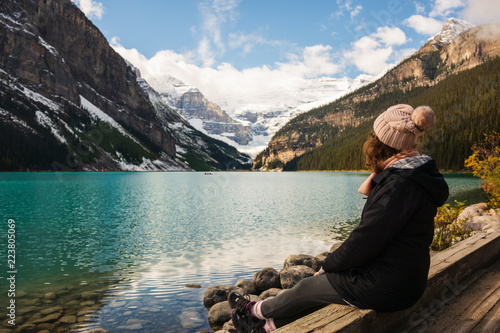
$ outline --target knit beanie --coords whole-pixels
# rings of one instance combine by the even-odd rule
[[[436,119],[434,111],[429,106],[420,106],[414,109],[409,105],[403,104],[398,104],[389,108],[379,116],[377,118],[374,123],[374,131],[377,136],[382,142],[390,147],[400,150],[407,149],[412,149],[416,146],[417,137],[422,135],[428,129],[432,127],[435,123]]]

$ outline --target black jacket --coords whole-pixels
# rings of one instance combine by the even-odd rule
[[[405,169],[389,168],[376,175],[373,179],[373,188],[364,207],[360,224],[353,231],[345,242],[325,259],[323,267],[333,287],[345,300],[359,308],[368,308],[383,312],[391,312],[405,309],[416,303],[425,290],[430,263],[429,248],[433,238],[434,220],[438,207],[444,204],[448,197],[448,187],[443,177],[439,172],[434,161],[430,161],[415,169]]]

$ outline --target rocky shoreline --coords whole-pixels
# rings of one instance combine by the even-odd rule
[[[103,306],[114,307],[115,303],[103,300],[110,289],[110,285],[95,283],[88,281],[89,285],[69,286],[60,285],[41,292],[28,292],[16,291],[16,323],[15,327],[8,323],[8,318],[3,320],[0,325],[0,333],[29,332],[63,332],[88,329],[87,333],[106,333],[106,330],[99,328],[91,329],[89,326]],[[313,275],[319,268],[326,255],[339,247],[341,243],[337,241],[328,251],[315,255],[297,254],[288,256],[283,262],[283,266],[280,270],[270,267],[266,267],[255,273],[251,281],[242,279],[237,281],[234,285],[217,285],[209,287],[205,292],[203,300],[204,306],[209,309],[208,320],[211,328],[218,333],[236,332],[230,320],[230,309],[226,296],[233,290],[249,294],[252,300],[263,300],[277,295],[287,289],[291,288],[302,279]],[[500,209],[489,209],[485,203],[478,203],[465,208],[454,223],[462,223],[463,227],[475,233],[500,231]],[[142,330],[138,323],[128,318],[121,317],[115,319],[123,322],[123,326],[128,330]],[[202,286],[193,284],[185,287],[194,288],[202,288]]]
[[[231,321],[231,309],[227,300],[229,293],[233,291],[249,295],[252,301],[264,300],[277,295],[292,287],[304,278],[311,276],[321,268],[321,264],[328,254],[334,251],[340,246],[341,242],[333,244],[330,250],[314,256],[302,254],[288,256],[284,261],[283,268],[279,271],[271,267],[264,268],[253,275],[252,281],[241,279],[234,285],[215,285],[208,288],[205,292],[203,302],[205,307],[209,310],[208,319],[211,328],[217,333],[235,333],[236,331]],[[478,203],[465,208],[453,223],[462,224],[463,228],[472,231],[471,235],[478,232],[500,232],[500,209],[489,209],[486,203]]]
[[[16,293],[16,309],[14,322],[9,322],[10,318],[4,320],[0,326],[0,333],[23,332],[37,332],[41,333],[56,332],[66,332],[75,328],[81,327],[84,323],[92,319],[94,314],[103,306],[102,299],[106,290],[98,290],[67,287],[63,287],[44,293],[29,293],[18,291]],[[104,333],[104,330],[93,331],[93,333]]]
[[[478,203],[467,207],[460,213],[454,223],[459,223],[461,220],[464,228],[471,230],[475,232],[481,231],[489,233],[495,231],[500,232],[500,208],[494,209],[489,209],[487,203]]]

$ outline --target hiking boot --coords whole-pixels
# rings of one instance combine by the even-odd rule
[[[250,316],[244,311],[240,311],[236,309],[232,309],[231,318],[234,326],[239,333],[265,333],[264,327],[265,321]]]
[[[255,301],[250,301],[249,296],[247,295],[242,295],[237,292],[232,291],[228,296],[228,301],[231,308],[231,309],[235,309],[245,313],[251,316],[250,311],[250,306],[256,303]]]

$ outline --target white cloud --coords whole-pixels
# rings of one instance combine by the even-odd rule
[[[288,62],[278,63],[272,69],[268,66],[256,67],[240,70],[236,69],[230,64],[224,63],[216,67],[201,67],[196,64],[196,57],[191,53],[181,54],[168,50],[160,51],[149,60],[135,49],[126,49],[120,45],[118,39],[112,39],[112,45],[116,51],[140,70],[143,77],[156,89],[161,92],[167,92],[168,88],[164,81],[167,76],[172,76],[190,85],[196,86],[210,100],[223,105],[229,98],[234,105],[251,104],[257,97],[289,94],[290,90],[302,85],[309,78],[332,75],[339,72],[342,68],[335,61],[331,46],[318,45],[304,48],[297,54],[290,54]],[[297,96],[289,96],[290,100]]]
[[[394,59],[401,60],[413,54],[418,50],[414,48],[406,48],[404,49],[399,49],[394,51],[394,55],[391,57]]]
[[[377,28],[377,32],[373,34],[373,36],[380,39],[382,43],[386,44],[387,45],[401,45],[405,43],[406,43],[406,36],[404,32],[399,28],[381,27]]]
[[[375,33],[361,38],[352,44],[353,49],[346,54],[347,59],[351,61],[360,71],[374,75],[378,75],[388,67],[392,65],[388,61],[395,60],[401,60],[398,58],[402,53],[394,51],[393,46],[397,46],[405,44],[407,41],[406,36],[402,30],[396,27],[395,28],[385,27],[379,27]]]
[[[229,36],[228,46],[233,49],[240,48],[243,50],[243,54],[245,55],[253,51],[254,47],[258,45],[267,45],[278,46],[282,44],[281,42],[277,41],[269,41],[260,35],[252,33],[250,34],[246,34],[239,32],[241,33],[230,33]]]
[[[80,9],[89,19],[93,18],[102,19],[102,17],[104,13],[104,7],[102,3],[94,1],[95,0],[72,0],[72,2],[76,4]]]
[[[429,17],[425,17],[421,15],[413,15],[404,21],[404,24],[414,29],[417,33],[425,35],[430,35],[432,36],[436,34],[441,30],[443,23],[433,18]]]
[[[200,3],[199,10],[202,17],[202,25],[200,29],[195,29],[196,31],[201,32],[201,38],[199,42],[198,51],[199,60],[206,66],[212,66],[215,62],[215,58],[224,54],[225,50],[225,45],[222,37],[221,28],[223,24],[229,21],[235,20],[237,13],[236,9],[240,0],[207,0]]]
[[[494,22],[500,22],[500,10],[498,10],[498,0],[466,0],[466,4],[464,9],[462,15],[465,19],[475,24],[489,23]]]
[[[464,6],[464,3],[460,0],[436,0],[434,4],[433,8],[430,14],[431,17],[444,17],[448,16],[455,11],[455,10]]]
[[[424,4],[421,3],[417,1],[414,2],[416,13],[419,14],[425,13],[425,8]]]
[[[353,6],[351,0],[337,0],[336,2],[338,6],[338,8],[337,12],[331,14],[332,19],[333,18],[339,18],[339,17],[344,15],[344,11],[345,11],[349,12],[351,19],[352,19],[360,13],[363,8],[361,5],[359,5]]]
[[[202,62],[204,67],[209,67],[213,66],[216,61],[216,56],[211,46],[211,42],[208,38],[204,37],[199,42],[197,50],[198,56],[199,58]]]
[[[300,78],[311,78],[315,77],[335,74],[340,70],[340,66],[335,62],[331,53],[332,47],[328,45],[327,46],[321,45],[315,45],[317,46],[306,47],[299,56],[293,55],[289,57],[290,61],[287,63],[278,63],[279,69],[280,71],[290,73]]]
[[[360,13],[363,8],[361,5],[357,5],[350,13],[351,17],[351,19],[353,18]]]

